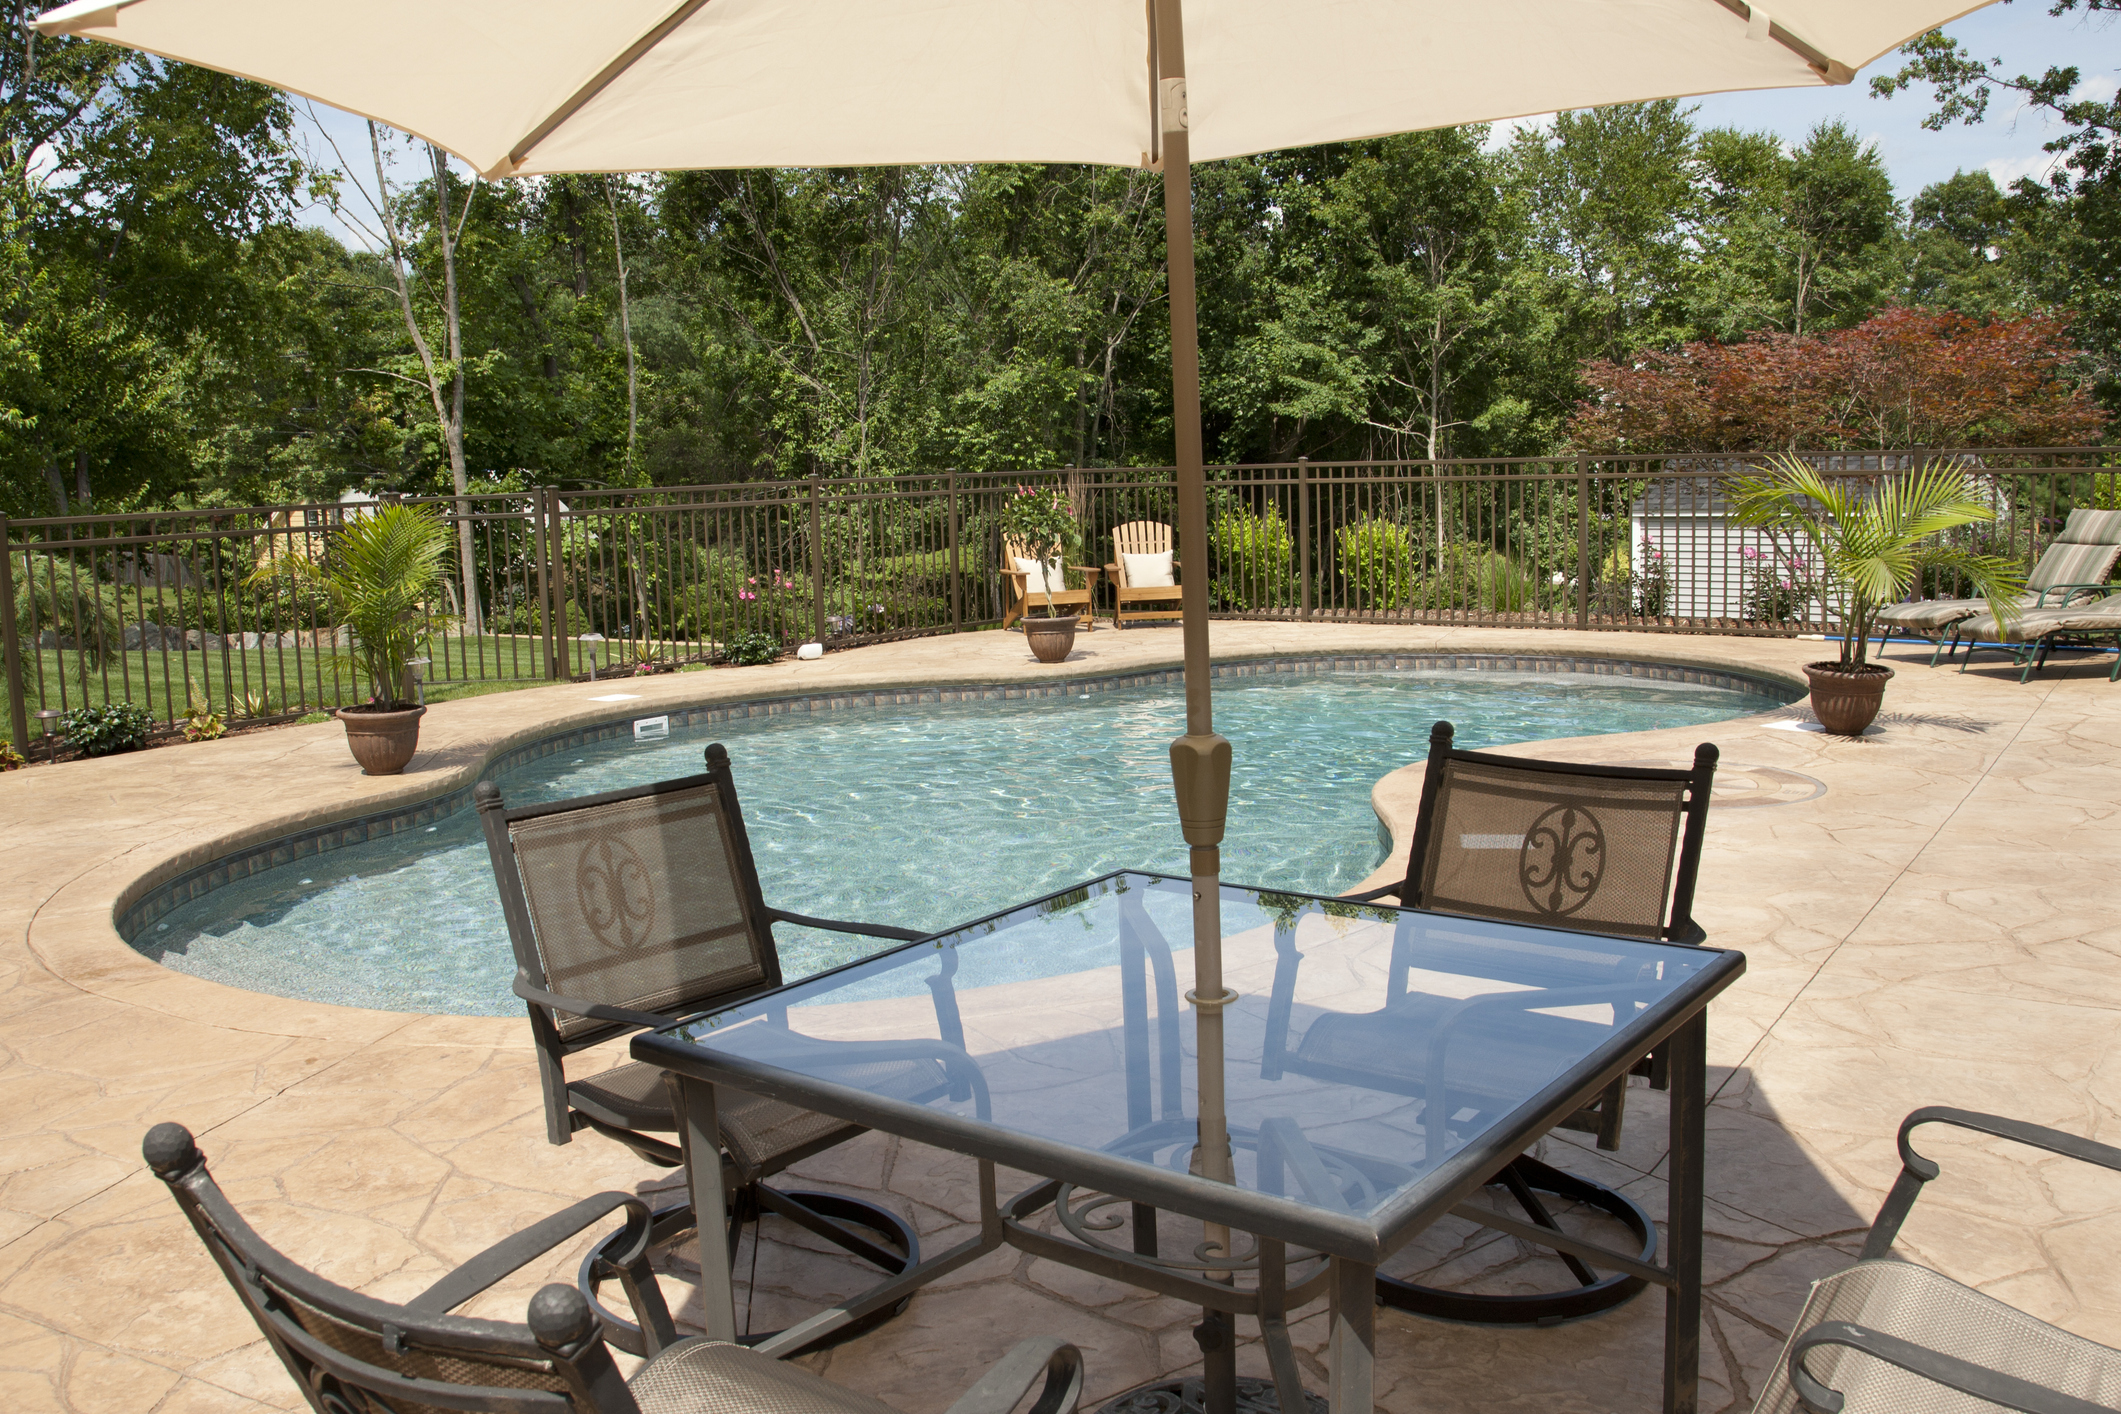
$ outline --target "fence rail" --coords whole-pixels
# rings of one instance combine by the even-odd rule
[[[1070,468],[1037,472],[927,475],[426,498],[452,525],[451,567],[434,604],[424,684],[444,694],[715,659],[744,634],[839,645],[995,626],[1009,606],[997,527],[1002,504],[1022,484],[1058,485],[1070,499],[1092,564],[1111,560],[1113,527],[1132,521],[1175,522],[1171,468]],[[1177,547],[1180,575],[1206,574],[1217,617],[1788,635],[1827,628],[1800,549],[1735,522],[1724,487],[1748,462],[1734,455],[1573,457],[1426,462],[1307,462],[1210,468],[1209,544]],[[12,740],[23,746],[38,714],[130,701],[171,724],[197,703],[235,719],[280,716],[366,700],[349,633],[292,566],[328,555],[334,530],[370,503],[330,503],[0,520],[0,614]],[[2121,505],[2121,448],[1984,449],[1821,454],[1827,473],[1877,482],[1937,455],[1953,458],[1973,477],[1998,518],[1958,533],[1965,542],[2030,562],[2073,505]]]

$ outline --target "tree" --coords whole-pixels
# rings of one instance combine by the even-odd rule
[[[1925,446],[2072,445],[2097,437],[2107,416],[2068,375],[2080,352],[2068,342],[2063,322],[2043,315],[1981,323],[1955,313],[1893,307],[1853,329],[1812,336],[1769,333],[1739,344],[1692,342],[1671,353],[1645,353],[1630,365],[1587,361],[1583,376],[1597,392],[1571,423],[1571,439],[1584,448],[1619,451],[1758,451]]]
[[[1929,31],[1901,47],[1906,62],[1897,72],[1872,78],[1871,95],[1886,99],[1919,83],[1930,84],[1936,107],[1923,121],[1924,127],[1937,132],[1954,123],[1977,124],[1984,120],[1996,89],[2019,94],[2026,105],[2047,111],[2066,129],[2042,148],[2059,159],[2048,178],[2055,192],[2066,193],[2074,186],[2098,185],[2121,177],[2121,93],[2109,89],[2104,98],[2077,94],[2083,76],[2077,66],[2051,66],[2041,75],[2004,77],[2001,59],[1978,60],[1961,43],[1938,30]],[[2057,18],[2082,11],[2086,19],[2121,12],[2121,0],[2052,0],[2048,13]]]
[[[1815,127],[1803,145],[1787,153],[1773,136],[1715,129],[1701,135],[1700,151],[1706,186],[1692,305],[1697,322],[1716,337],[1731,338],[1768,326],[1795,333],[1856,323],[1868,315],[1899,280],[1897,208],[1882,160],[1843,123],[1831,120]]]
[[[2011,205],[1987,171],[1960,172],[1923,190],[1910,205],[1905,266],[1906,291],[1912,303],[1949,309],[1973,317],[2014,312],[2032,302],[2005,256],[2016,223]]]
[[[258,84],[81,40],[40,38],[26,26],[35,6],[0,3],[0,239],[11,248],[0,362],[14,415],[0,420],[0,498],[14,511],[82,509],[175,493],[188,485],[194,439],[231,413],[249,373],[263,367],[266,323],[253,268],[261,236],[290,217],[306,174],[290,143],[291,112],[283,95]]]
[[[1551,135],[1527,128],[1514,137],[1509,154],[1532,205],[1534,239],[1572,278],[1579,317],[1592,325],[1597,353],[1621,360],[1636,349],[1668,342],[1686,333],[1682,286],[1691,257],[1691,227],[1699,213],[1701,194],[1692,110],[1670,100],[1558,114]]]

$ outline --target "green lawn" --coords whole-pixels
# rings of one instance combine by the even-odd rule
[[[366,694],[356,662],[345,649],[291,648],[134,650],[106,655],[99,664],[72,650],[42,649],[26,662],[29,711],[129,701],[149,711],[158,721],[181,718],[192,695],[192,686],[226,716],[245,715],[240,700],[264,694],[258,715],[275,715],[307,707],[330,707],[362,700]],[[426,697],[431,703],[546,683],[540,641],[531,637],[487,635],[475,638],[451,637],[430,644]],[[588,672],[590,650],[604,645],[569,643],[575,673]]]

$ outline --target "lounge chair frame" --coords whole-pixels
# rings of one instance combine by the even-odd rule
[[[1753,1414],[1884,1414],[1931,1395],[1944,1401],[1923,1408],[2000,1407],[2028,1414],[2089,1414],[2114,1408],[2121,1393],[2121,1352],[2069,1334],[1917,1265],[1890,1257],[1896,1238],[1921,1192],[1942,1173],[1941,1166],[1912,1148],[1911,1133],[1925,1124],[1945,1124],[2121,1173],[2121,1149],[2022,1121],[1949,1107],[1925,1107],[1908,1114],[1896,1136],[1902,1169],[1879,1210],[1855,1265],[1816,1284]],[[1966,1336],[1975,1327],[1991,1327],[2005,1359],[1987,1360]],[[2068,1371],[2084,1387],[2096,1386],[2097,1399],[2051,1387],[2056,1370]],[[1888,1387],[1853,1405],[1843,1392],[1881,1381]],[[1861,1316],[1876,1308],[1880,1327],[1846,1317]],[[1952,1337],[1943,1341],[1923,1327],[1931,1321]],[[1867,1357],[1851,1369],[1843,1350]],[[1943,1389],[1968,1397],[1963,1404],[1948,1399]],[[1926,1341],[1951,1344],[1950,1351],[1934,1349]],[[1829,1355],[1835,1368],[1821,1372]]]

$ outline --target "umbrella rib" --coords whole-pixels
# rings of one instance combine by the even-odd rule
[[[1854,79],[1854,69],[1832,58],[1789,31],[1781,23],[1770,19],[1769,37],[1799,57],[1830,85],[1846,85]],[[1755,7],[1744,0],[1715,0],[1725,9],[1740,19],[1751,23]]]
[[[513,175],[535,148],[685,21],[707,4],[709,0],[683,0],[676,8],[654,27],[644,33],[571,96],[510,150],[506,159],[484,175],[495,178]]]

